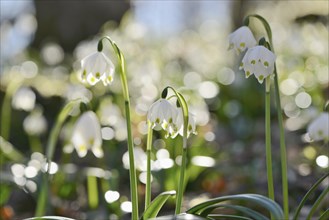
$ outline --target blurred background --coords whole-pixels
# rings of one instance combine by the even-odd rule
[[[136,148],[140,200],[143,205],[145,176],[146,114],[150,105],[158,99],[163,88],[170,85],[181,91],[188,101],[192,113],[196,115],[198,135],[189,137],[188,181],[185,197],[185,209],[205,199],[217,196],[241,193],[252,193],[267,194],[265,158],[264,103],[264,87],[254,78],[245,79],[244,74],[238,67],[243,55],[238,56],[232,51],[228,51],[228,35],[242,25],[245,15],[257,13],[266,18],[272,28],[277,63],[287,145],[290,206],[292,211],[312,184],[328,170],[329,160],[328,143],[312,142],[306,132],[307,125],[322,112],[329,98],[328,41],[328,27],[329,4],[327,0],[311,1],[139,1],[63,1],[1,0],[0,27],[1,40],[0,79],[1,88],[0,92],[1,112],[9,108],[10,117],[1,118],[1,126],[8,122],[11,131],[1,137],[0,219],[20,219],[33,216],[41,181],[45,150],[50,131],[60,110],[68,101],[82,97],[90,101],[90,106],[98,115],[102,128],[104,158],[98,160],[89,152],[85,158],[79,158],[70,141],[73,126],[81,112],[77,108],[64,125],[58,142],[52,167],[50,204],[46,214],[65,216],[78,219],[123,219],[129,216],[131,205],[129,198],[129,182],[124,111],[119,77],[116,73],[113,84],[106,88],[100,83],[93,87],[81,83],[79,79],[81,58],[96,51],[99,38],[108,34],[118,45],[126,56],[128,80],[131,98],[134,143]],[[162,131],[154,133],[153,146],[154,167],[152,191],[154,197],[163,191],[176,189],[177,164],[179,160],[181,139],[165,139]],[[272,141],[276,198],[278,203],[282,202],[278,128],[275,102],[272,107]],[[88,176],[95,176],[97,180],[98,200],[96,204],[88,202]],[[251,27],[257,40],[266,35],[260,21],[251,19]],[[174,200],[163,209],[162,214],[172,214]],[[116,62],[109,45],[104,44],[105,52]],[[328,206],[328,199],[323,207]],[[303,212],[307,213],[307,205]]]

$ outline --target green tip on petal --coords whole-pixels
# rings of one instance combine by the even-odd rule
[[[240,47],[244,48],[245,47],[245,43],[243,41],[241,44],[240,42]]]
[[[81,75],[83,79],[85,79],[87,74],[86,70],[83,70],[82,75]]]
[[[246,71],[246,77],[248,78],[250,75],[251,74],[250,71]]]
[[[252,59],[251,64],[256,64],[256,62],[257,61],[253,60]]]
[[[160,123],[160,119],[158,118],[156,118],[155,123]]]
[[[268,67],[269,65],[269,64],[266,60],[264,63],[264,66]]]
[[[95,77],[99,79],[101,75],[98,71],[95,75]]]
[[[257,78],[261,81],[265,80],[264,79],[264,76],[262,75],[261,75]]]

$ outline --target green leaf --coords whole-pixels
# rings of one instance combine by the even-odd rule
[[[243,213],[246,215],[247,215],[255,220],[268,220],[268,218],[258,212],[246,207],[237,205],[222,204],[210,206],[203,210],[200,214],[201,216],[206,217],[215,209],[220,208],[227,208],[242,212]]]
[[[319,218],[319,220],[324,220],[329,219],[329,209],[328,209],[325,211],[324,212]]]
[[[173,190],[171,191],[164,192],[158,195],[151,203],[145,211],[142,216],[142,220],[143,219],[147,220],[145,219],[155,218],[162,207],[168,199],[169,198],[174,196],[175,194],[176,196],[176,191]]]
[[[275,202],[264,196],[256,194],[239,194],[237,195],[232,195],[215,198],[199,204],[191,208],[187,211],[187,213],[194,214],[200,214],[202,211],[210,206],[229,200],[236,201],[245,201],[249,203],[253,203],[258,205],[266,209],[273,215],[274,219],[284,219],[283,214],[283,212],[280,206]]]
[[[305,195],[302,200],[298,206],[294,215],[293,220],[297,220],[300,212],[303,206],[312,193],[316,190],[323,180],[324,180],[329,176],[329,172],[328,172],[315,183]]]
[[[182,214],[176,215],[166,216],[162,216],[155,218],[152,219],[154,220],[203,220],[207,219],[196,215],[189,214],[183,213]]]
[[[39,217],[27,218],[23,220],[42,220],[40,219],[45,220],[76,220],[74,219],[60,216],[41,216],[43,217]]]
[[[236,215],[220,214],[213,214],[208,216],[212,219],[227,219],[242,220],[254,220],[251,218],[245,217]]]

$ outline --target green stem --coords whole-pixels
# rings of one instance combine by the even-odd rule
[[[48,198],[48,180],[50,168],[50,166],[53,156],[58,138],[61,129],[66,119],[69,115],[69,114],[75,106],[81,102],[80,98],[79,100],[74,100],[66,104],[66,106],[62,109],[57,118],[55,124],[50,133],[50,136],[48,140],[46,151],[46,158],[48,166],[47,169],[43,175],[40,193],[39,193],[36,211],[35,216],[43,216],[45,213],[47,205]]]
[[[101,38],[98,43],[98,51],[102,51],[103,47],[102,40],[105,39],[109,41],[118,58],[120,65],[120,75],[123,92],[123,94],[125,101],[125,109],[127,128],[128,150],[130,166],[129,172],[130,178],[131,189],[132,211],[132,219],[135,220],[139,219],[138,216],[138,199],[136,173],[134,158],[134,153],[132,133],[131,125],[130,112],[130,100],[129,96],[128,85],[126,76],[125,63],[125,58],[116,44],[110,37],[106,36],[102,38]]]
[[[276,66],[274,63],[274,72],[275,76],[274,77],[275,97],[277,108],[277,114],[279,127],[280,135],[280,148],[281,168],[282,181],[283,201],[283,209],[285,218],[288,219],[289,217],[289,196],[288,185],[287,164],[286,146],[285,141],[285,134],[284,130],[282,112],[280,96],[279,91],[278,76]]]
[[[274,186],[273,182],[272,165],[272,159],[271,140],[271,133],[270,114],[270,79],[268,76],[266,79],[266,90],[265,109],[265,129],[266,135],[265,139],[266,145],[266,165],[267,171],[268,191],[268,197],[274,201]]]
[[[6,91],[2,105],[1,120],[1,125],[0,134],[5,140],[9,140],[10,135],[10,131],[11,111],[11,100],[12,96],[19,87],[21,86],[22,82],[23,81],[14,81],[10,83],[7,88]]]
[[[275,99],[277,107],[277,114],[280,133],[280,147],[281,169],[282,180],[283,202],[283,207],[285,219],[289,219],[289,198],[287,170],[287,159],[286,152],[285,135],[283,123],[282,111],[281,104],[279,87],[278,80],[278,75],[277,71],[276,64],[274,64],[274,75]],[[254,15],[250,15],[246,17],[246,20],[248,20],[250,16],[256,18],[261,21],[266,31],[268,37],[272,52],[274,53],[274,47],[272,37],[272,33],[271,28],[266,19],[259,15],[255,14]]]
[[[98,195],[97,180],[96,176],[90,175],[88,175],[87,178],[88,196],[89,207],[92,209],[96,208],[98,205]]]
[[[151,154],[152,142],[152,138],[153,134],[152,125],[150,121],[148,121],[148,128],[147,145],[147,150],[146,148],[147,156],[147,173],[146,184],[145,201],[145,210],[147,209],[151,202]]]
[[[181,210],[182,203],[183,199],[184,188],[185,184],[185,174],[186,166],[187,150],[186,145],[187,139],[186,137],[184,138],[183,136],[183,146],[185,145],[185,147],[183,147],[182,157],[180,172],[179,184],[177,196],[176,202],[176,206],[175,215],[180,214]]]
[[[43,153],[42,146],[41,142],[38,136],[34,135],[28,135],[28,137],[30,145],[31,152],[38,152]]]
[[[178,190],[176,200],[176,208],[175,213],[176,215],[180,213],[181,211],[182,204],[185,185],[185,173],[186,167],[187,147],[187,133],[189,117],[188,112],[188,106],[186,102],[186,101],[181,93],[177,92],[173,87],[169,86],[164,89],[162,93],[166,95],[167,93],[166,89],[171,89],[175,94],[176,96],[182,111],[184,121],[183,126],[183,143],[182,150],[183,148],[181,166],[180,170],[180,174]]]

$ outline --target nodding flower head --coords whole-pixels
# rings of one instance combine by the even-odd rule
[[[171,104],[168,100],[164,99],[159,99],[159,100],[153,103],[150,108],[147,115],[148,120],[152,123],[153,128],[158,125],[162,125],[160,126],[169,134],[168,132],[172,130],[172,127],[174,127],[177,116],[177,108]]]
[[[315,141],[320,141],[322,140],[329,141],[329,113],[325,112],[324,112],[312,121],[309,125],[307,129],[307,131],[310,137]]]
[[[179,111],[175,124],[174,130],[169,133],[173,134],[171,136],[173,139],[177,134],[181,134],[179,135],[183,136],[183,126],[184,124],[183,115],[182,111],[177,110]],[[188,118],[187,133],[187,137],[191,136],[189,135],[192,134],[197,134],[196,129],[196,122],[195,115],[191,113],[189,113]]]
[[[71,140],[77,152],[79,157],[83,157],[86,156],[88,150],[91,150],[95,156],[99,158],[103,157],[103,151],[101,147],[102,143],[101,130],[100,124],[95,113],[91,111],[89,111],[82,114],[76,123],[74,128],[73,133]]]
[[[275,54],[273,53],[265,47],[263,46],[255,46],[247,51],[241,62],[240,67],[240,69],[244,69],[246,77],[247,78],[253,74],[254,74],[258,81],[261,83],[263,82],[265,78],[272,74],[274,70],[274,65],[276,58]]]
[[[257,43],[250,29],[246,26],[242,26],[235,31],[229,35],[229,49],[234,49],[238,55],[244,51],[249,48],[256,46]]]
[[[114,65],[108,57],[102,52],[99,52],[99,51],[89,55],[88,56],[81,60],[81,64],[82,70],[81,77],[83,81],[87,81],[87,83],[91,85],[95,85],[97,82],[102,81],[104,85],[104,86],[109,85],[113,81],[114,69]]]

